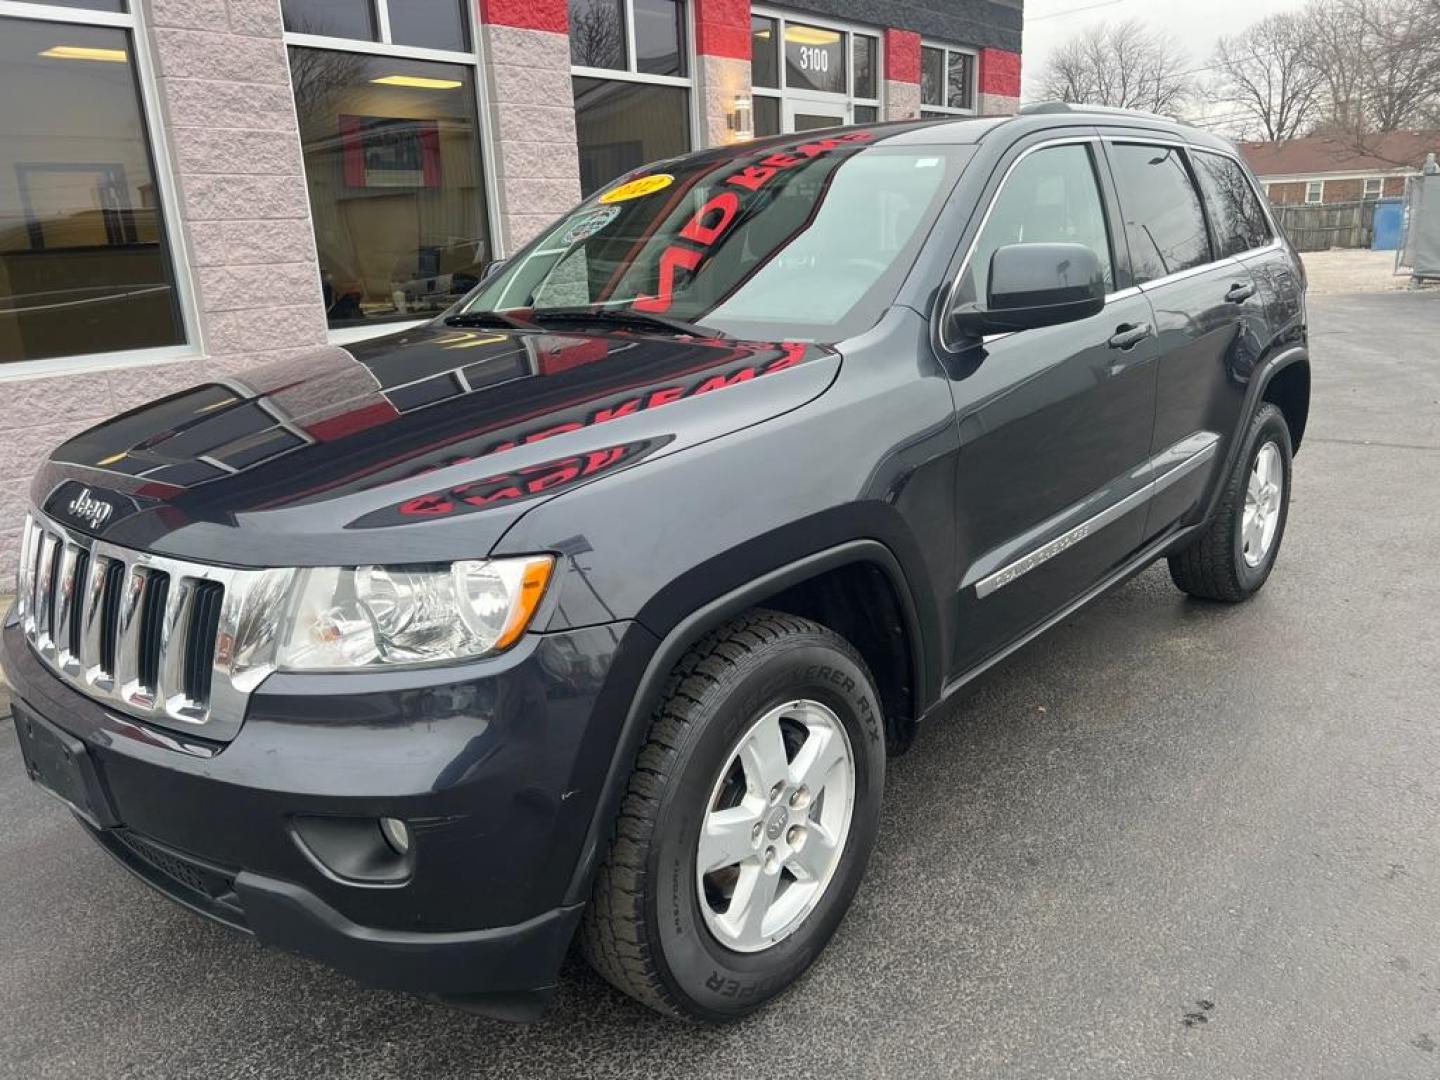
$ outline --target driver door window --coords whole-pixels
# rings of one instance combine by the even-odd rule
[[[1102,200],[1090,147],[1086,144],[1068,144],[1041,149],[1021,159],[1006,178],[972,250],[957,297],[963,302],[985,302],[992,255],[1001,246],[1024,243],[1074,243],[1089,247],[1099,256],[1108,291],[1114,291],[1113,261]]]

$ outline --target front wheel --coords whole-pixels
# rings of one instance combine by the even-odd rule
[[[1254,594],[1263,586],[1273,568],[1286,526],[1290,494],[1292,450],[1288,425],[1279,409],[1268,403],[1261,406],[1246,433],[1245,443],[1226,482],[1215,515],[1205,530],[1189,547],[1169,557],[1169,568],[1174,584],[1194,597],[1236,603]]]
[[[840,923],[863,874],[875,838],[883,783],[885,742],[877,695],[863,660],[847,642],[815,622],[759,610],[734,620],[695,645],[672,674],[629,785],[614,838],[598,875],[582,929],[581,945],[590,963],[616,987],[661,1012],[709,1020],[737,1019],[782,992],[809,967]]]

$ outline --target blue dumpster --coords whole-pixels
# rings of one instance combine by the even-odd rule
[[[1385,199],[1377,202],[1373,219],[1372,250],[1395,250],[1399,248],[1402,236],[1404,208],[1403,199]]]

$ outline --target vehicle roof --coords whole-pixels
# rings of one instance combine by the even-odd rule
[[[911,146],[978,145],[1001,134],[1018,137],[1033,133],[1066,129],[1127,128],[1182,141],[1189,145],[1237,153],[1231,143],[1208,132],[1156,114],[1058,103],[1025,106],[1017,115],[994,117],[963,116],[882,122],[855,127],[877,133],[872,146]],[[702,163],[752,157],[757,151],[773,147],[778,150],[832,137],[832,130],[823,129],[807,132],[789,133],[702,149],[668,160]],[[644,168],[655,168],[658,162]]]

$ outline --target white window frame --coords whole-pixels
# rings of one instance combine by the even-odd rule
[[[948,102],[948,83],[949,53],[960,53],[971,57],[970,72],[970,97],[973,104],[968,108],[926,104],[922,98],[919,107],[922,118],[927,113],[964,117],[979,115],[979,79],[980,54],[978,49],[927,39],[921,41],[921,84],[923,88],[923,50],[927,48],[941,50],[945,58],[945,70],[946,78],[944,94]]]
[[[776,28],[777,87],[752,86],[752,96],[775,99],[780,103],[780,126],[784,130],[784,100],[805,101],[843,108],[847,123],[854,123],[854,107],[875,107],[877,120],[884,120],[883,100],[884,90],[884,30],[860,24],[848,23],[762,4],[752,4],[751,15],[775,20]],[[788,87],[784,47],[786,26],[788,22],[846,33],[846,92],[838,93]],[[857,34],[875,40],[875,97],[860,97],[855,94],[854,42]]]
[[[1304,201],[1306,205],[1323,204],[1325,180],[1311,180],[1306,182],[1305,196]],[[1315,197],[1311,197],[1313,190]]]
[[[1385,177],[1370,177],[1363,180],[1362,200],[1380,199],[1384,197]],[[1372,192],[1371,184],[1376,185]]]
[[[481,27],[476,4],[468,0],[458,0],[468,22],[469,51],[441,49],[395,44],[392,40],[388,0],[370,0],[374,5],[380,41],[283,31],[288,78],[290,46],[411,60],[441,62],[469,68],[475,93],[476,118],[481,157],[484,207],[495,259],[506,258],[509,248],[509,239],[504,230],[496,170],[496,141],[491,123],[490,90],[486,76],[486,64],[481,47]],[[423,319],[383,321],[371,326],[327,328],[327,342],[342,345],[391,334],[421,325],[430,320],[429,316]],[[310,203],[307,177],[306,217],[312,238],[316,236],[314,217]],[[323,278],[317,246],[315,265],[317,280]],[[290,88],[293,100],[293,76],[289,77]],[[145,0],[129,0],[132,5]]]
[[[688,142],[692,151],[702,149],[700,135],[703,130],[695,86],[695,73],[698,62],[693,23],[694,0],[679,0],[681,11],[681,36],[686,76],[670,76],[637,71],[634,0],[622,0],[625,31],[626,68],[607,68],[571,64],[571,76],[603,80],[676,87],[687,90],[687,108],[686,113]]]
[[[185,341],[174,346],[101,352],[0,363],[0,383],[15,380],[83,373],[194,358],[203,355],[195,290],[181,224],[180,208],[166,133],[157,102],[158,87],[144,19],[144,2],[131,0],[125,13],[70,8],[12,0],[0,0],[0,30],[8,18],[114,28],[128,33],[150,157],[152,161],[168,254]]]

